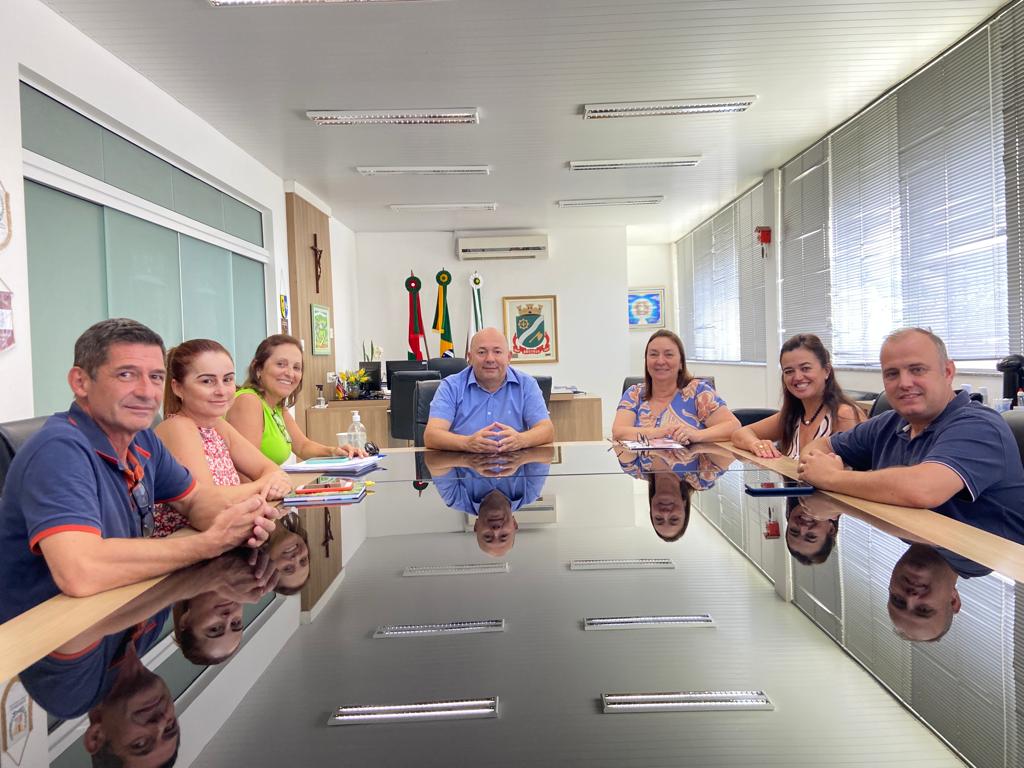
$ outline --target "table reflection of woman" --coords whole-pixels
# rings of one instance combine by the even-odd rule
[[[652,334],[646,346],[644,358],[645,382],[627,387],[617,408],[612,427],[612,437],[616,440],[652,439],[665,438],[684,444],[726,441],[741,424],[707,381],[693,377],[687,369],[682,342],[675,333],[663,329]]]
[[[294,511],[275,522],[277,526],[271,535],[265,548],[279,576],[275,591],[282,595],[292,595],[298,593],[308,581],[310,576],[310,556],[307,532],[301,521],[299,514]]]
[[[533,503],[541,494],[554,454],[553,446],[539,446],[514,453],[493,455],[430,451],[424,454],[425,460],[439,494],[447,506],[474,516],[474,530],[480,550],[493,557],[503,556],[514,546],[518,525],[513,513],[523,506]]]
[[[838,534],[840,517],[847,508],[819,492],[809,496],[794,496],[786,498],[786,523],[785,540],[788,549],[793,558],[803,565],[817,565],[826,562],[834,549]]]
[[[615,446],[616,456],[624,472],[635,478],[646,480],[648,484],[649,510],[653,530],[665,542],[677,541],[685,532],[690,518],[691,496],[694,490],[705,490],[714,486],[715,482],[734,460],[731,453],[713,444],[699,444],[680,450],[657,450],[634,452]]]

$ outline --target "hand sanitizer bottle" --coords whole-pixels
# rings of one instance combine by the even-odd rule
[[[352,445],[358,448],[363,448],[367,442],[367,432],[365,427],[362,423],[358,409],[352,412],[352,422],[348,429],[348,437]]]

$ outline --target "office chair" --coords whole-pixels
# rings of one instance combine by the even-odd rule
[[[873,401],[877,399],[880,393],[860,390],[849,390],[844,388],[844,394],[853,401]]]
[[[544,401],[546,407],[549,407],[550,400],[552,389],[552,376],[534,376],[540,388]]]
[[[424,370],[420,371],[395,371],[390,382],[391,394],[390,408],[391,438],[409,441],[415,440],[415,420],[414,416],[415,400],[415,386],[418,381],[440,380],[440,375],[437,371]]]
[[[427,362],[427,369],[439,372],[442,379],[460,372],[468,366],[467,361],[463,358],[430,358]]]
[[[644,380],[644,376],[628,376],[623,380],[622,391],[623,394],[629,387],[635,384],[643,384]]]
[[[49,417],[41,416],[0,424],[0,496],[11,463],[16,453],[26,441],[40,429]]]
[[[419,447],[424,447],[424,435],[430,412],[430,406],[441,380],[417,380],[414,386],[414,400],[415,404],[414,411],[415,418],[414,427],[414,446]]]
[[[748,426],[777,413],[777,409],[763,408],[739,408],[732,411],[740,422],[742,426]]]
[[[694,379],[699,379],[705,381],[713,389],[715,389],[715,380],[714,376],[706,376],[694,375]]]
[[[878,395],[873,404],[868,414],[869,419],[870,418],[886,411],[892,410],[892,407],[887,398],[884,392]],[[981,394],[972,392],[969,396],[971,400],[979,403],[983,401]],[[958,394],[963,390],[957,389],[954,393]]]
[[[1015,438],[1022,462],[1024,462],[1024,409],[1015,409],[1001,413],[1004,419],[1008,423]]]

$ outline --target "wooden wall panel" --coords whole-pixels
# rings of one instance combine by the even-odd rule
[[[312,355],[311,303],[330,307],[332,329],[334,324],[333,285],[331,275],[331,252],[329,218],[325,213],[294,193],[286,193],[290,307],[290,332],[303,342],[304,373],[302,386],[295,408],[295,418],[301,428],[306,429],[305,409],[315,403],[316,393],[315,385],[324,383],[328,372],[334,370],[335,362],[334,341],[332,337],[330,355],[316,356]],[[320,291],[316,292],[313,248],[313,234],[317,234],[317,246],[322,249]]]

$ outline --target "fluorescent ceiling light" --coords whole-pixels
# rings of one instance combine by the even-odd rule
[[[424,125],[447,124],[479,124],[479,108],[438,108],[433,109],[358,110],[341,110],[307,111],[306,116],[319,126],[340,125]]]
[[[641,558],[631,559],[609,558],[607,559],[583,559],[571,560],[569,566],[570,570],[616,570],[639,569],[675,569],[675,562],[669,558]]]
[[[455,211],[492,212],[497,208],[497,202],[467,202],[462,203],[418,204],[393,204],[389,206],[393,211],[400,212],[432,212]]]
[[[608,713],[662,712],[679,711],[761,710],[774,710],[774,706],[763,691],[701,691],[691,692],[616,694],[602,694],[603,712]]]
[[[209,0],[210,4],[215,7],[258,6],[299,5],[324,4],[346,4],[372,2],[432,2],[437,0]]]
[[[724,113],[743,112],[756,101],[757,96],[740,96],[734,97],[664,101],[608,103],[584,105],[583,119],[593,119],[714,113]]]
[[[497,563],[481,563],[461,565],[407,566],[402,573],[404,577],[438,576],[445,575],[466,575],[500,573],[509,573],[509,565],[507,561]]]
[[[458,176],[475,175],[490,175],[490,165],[467,165],[465,166],[360,166],[355,169],[363,176],[382,176],[415,175],[441,176],[452,175]]]
[[[327,723],[329,725],[347,725],[386,722],[494,718],[498,717],[498,697],[477,699],[427,702],[398,705],[363,705],[338,707]]]
[[[558,206],[562,208],[594,207],[649,205],[659,204],[664,200],[663,196],[654,196],[623,198],[572,199],[562,200],[557,201]]]
[[[569,168],[573,171],[658,168],[695,167],[700,161],[702,156],[687,156],[682,157],[635,159],[607,160],[592,160],[570,161]]]
[[[505,631],[505,619],[489,619],[487,620],[453,621],[428,624],[392,625],[378,626],[373,635],[374,639],[403,637],[485,633]]]
[[[590,630],[634,629],[660,627],[711,627],[715,625],[711,616],[707,614],[698,615],[675,615],[653,616],[618,617],[588,618],[584,620],[584,630]]]

